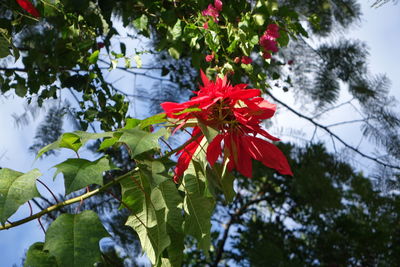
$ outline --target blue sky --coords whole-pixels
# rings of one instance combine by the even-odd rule
[[[359,26],[346,33],[347,36],[365,41],[370,49],[370,68],[372,73],[386,73],[392,82],[392,94],[400,100],[400,70],[399,66],[400,56],[399,44],[400,40],[400,5],[387,4],[377,9],[370,8],[371,1],[363,1],[363,17]],[[46,175],[41,179],[53,188],[61,188],[62,180],[59,176],[53,184],[52,179],[53,170],[48,169],[72,154],[61,154],[51,160],[38,161],[33,165],[34,155],[28,152],[27,148],[32,144],[35,133],[36,127],[42,118],[42,115],[27,127],[18,128],[10,114],[14,113],[20,114],[23,110],[23,102],[19,97],[9,96],[9,98],[0,97],[0,124],[2,128],[0,135],[0,166],[14,169],[20,171],[25,172],[37,167]],[[6,231],[0,231],[0,265],[6,267],[11,266],[15,263],[20,263],[20,259],[31,244],[35,242],[44,240],[44,235],[36,220],[22,226]],[[310,128],[308,124],[296,118],[287,117],[281,112],[277,125],[282,126],[290,122],[292,128],[305,133],[306,137],[310,135]],[[357,143],[357,131],[344,127],[336,129],[338,133]],[[326,118],[328,124],[336,121],[340,121],[348,117],[348,109],[335,113],[335,117]],[[24,204],[10,221],[29,215],[28,207]],[[44,191],[42,187],[38,185],[39,190],[47,197],[49,192]],[[281,136],[283,142],[291,139],[286,136]],[[320,133],[320,139],[324,138],[323,133]],[[287,95],[278,95],[282,99]],[[66,132],[71,129],[65,128]],[[292,103],[296,105],[294,99]],[[345,101],[346,95],[343,95]]]

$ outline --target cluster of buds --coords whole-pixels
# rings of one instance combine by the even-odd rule
[[[265,32],[261,37],[259,42],[262,48],[263,52],[263,56],[266,60],[267,59],[271,58],[271,53],[275,53],[279,51],[276,39],[279,38],[279,26],[275,24],[269,24],[266,31]]]
[[[209,16],[213,18],[215,22],[218,22],[219,13],[222,9],[222,7],[223,5],[221,0],[215,0],[214,3],[214,5],[210,4],[208,5],[207,9],[203,10],[202,13],[203,16]],[[205,23],[204,28],[208,28],[208,25],[206,24]]]

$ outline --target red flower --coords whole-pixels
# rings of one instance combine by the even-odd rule
[[[16,1],[22,8],[33,16],[37,18],[41,17],[40,16],[40,13],[38,11],[29,0],[16,0]]]
[[[214,54],[209,54],[211,55],[206,55],[205,59],[207,62],[211,62],[214,58]]]
[[[216,22],[218,21],[219,13],[222,9],[223,3],[222,5],[222,1],[218,0],[215,0],[214,2],[214,6],[211,4],[208,5],[207,9],[203,10],[202,13],[203,16],[209,16],[213,17],[214,21]]]
[[[279,32],[279,26],[275,24],[269,24],[266,31],[265,32],[261,37],[259,42],[262,47],[263,53],[263,57],[267,59],[271,58],[271,52],[275,53],[279,51],[277,44],[278,46],[278,44],[276,40],[280,36],[278,30]]]
[[[180,103],[165,102],[161,104],[168,117],[177,119],[182,121],[178,127],[182,127],[187,120],[195,118],[200,122],[217,130],[219,134],[212,140],[207,149],[207,159],[212,167],[219,157],[224,153],[224,161],[229,160],[227,167],[230,171],[234,169],[248,177],[252,176],[252,159],[258,160],[268,167],[272,168],[285,175],[292,175],[290,167],[283,153],[275,146],[266,140],[256,137],[257,134],[273,141],[279,140],[261,128],[260,124],[262,120],[270,118],[274,115],[277,106],[272,104],[260,97],[260,89],[246,89],[246,84],[231,85],[227,82],[227,78],[217,78],[216,82],[210,81],[202,71],[201,73],[203,84],[198,92],[194,92],[198,95],[186,102]],[[178,152],[179,157],[173,181],[177,182],[187,168],[195,151],[204,137],[199,127],[195,127],[192,134],[193,142]],[[198,107],[199,111],[185,113],[181,111],[193,107]]]
[[[241,63],[246,64],[251,64],[252,63],[252,59],[250,57],[246,56],[242,56],[241,61]]]
[[[215,9],[219,11],[223,10],[222,9],[223,4],[222,1],[219,0],[215,0],[214,3]]]

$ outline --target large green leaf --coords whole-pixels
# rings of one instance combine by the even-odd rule
[[[169,225],[167,225],[167,232],[168,234],[171,238],[171,243],[167,248],[167,252],[168,258],[162,258],[162,262],[161,267],[167,266],[178,267],[182,266],[183,255],[184,247],[184,234],[181,232],[175,232],[175,230]]]
[[[30,246],[30,247],[26,255],[25,264],[24,262],[24,267],[54,267],[58,266],[55,257],[54,257],[46,251],[43,250],[44,245],[45,244],[41,242],[37,242]]]
[[[207,166],[206,164],[204,148],[200,146],[196,152],[188,168],[185,172],[182,184],[182,187],[185,193],[184,202],[185,219],[184,222],[184,233],[193,236],[197,239],[199,247],[207,254],[211,243],[210,235],[211,225],[211,218],[214,208],[215,202],[208,190],[206,186],[205,170]],[[204,137],[201,144],[203,144],[206,139]]]
[[[211,242],[210,238],[211,222],[211,216],[213,212],[214,208],[215,202],[213,198],[204,196],[200,191],[196,191],[193,187],[189,193],[187,190],[184,199],[184,208],[185,214],[184,229],[184,233],[190,235],[194,236],[198,242],[198,246],[207,254],[210,247]],[[190,184],[194,185],[197,183],[190,181],[198,178],[193,175],[185,175],[184,179],[184,183],[189,185]]]
[[[59,266],[64,267],[75,267],[92,266],[101,260],[101,254],[99,246],[99,240],[110,235],[105,230],[96,213],[92,211],[85,211],[79,214],[62,214],[51,224],[46,233],[45,240],[44,250],[48,250],[50,254],[55,257]]]
[[[169,169],[175,165],[175,163],[167,159],[157,159],[155,160],[144,160],[138,161],[138,164],[140,172],[148,178],[152,187],[153,187],[157,186],[166,181],[171,181],[171,176],[169,172]]]
[[[35,197],[39,197],[40,195],[36,187],[36,179],[42,175],[37,168],[27,173],[26,174],[9,169],[5,168],[0,170],[0,221],[2,225],[12,214],[16,212],[19,207],[26,202]]]
[[[126,224],[134,229],[137,233],[139,237],[143,251],[146,253],[152,264],[156,265],[159,263],[162,252],[169,246],[171,242],[166,230],[166,223],[165,218],[168,211],[163,204],[163,200],[159,198],[159,194],[156,193],[156,197],[153,196],[150,184],[145,175],[142,174],[128,178],[121,181],[123,199],[123,203],[128,206],[130,210],[133,214],[127,220]],[[161,203],[155,203],[159,200]]]
[[[76,152],[91,139],[96,139],[108,137],[113,137],[113,132],[95,133],[91,133],[80,131],[76,131],[72,133],[65,133],[59,137],[57,141],[46,146],[41,149],[37,154],[36,159],[40,157],[45,153],[51,150],[57,149],[64,148],[70,149]]]
[[[148,210],[152,209],[147,206],[142,213],[129,216],[126,224],[134,229],[137,233],[139,237],[143,251],[144,251],[152,263],[154,265],[158,264],[161,254],[170,244],[170,238],[166,231],[166,226],[164,218],[165,209],[159,210],[153,210],[154,214],[150,216]]]
[[[65,190],[66,194],[68,194],[79,189],[81,189],[89,185],[94,184],[103,185],[103,174],[105,171],[114,169],[108,158],[102,157],[94,162],[84,159],[69,159],[59,164],[54,166],[57,170],[53,177],[62,172],[64,177]]]
[[[158,139],[162,136],[166,134],[166,130],[163,128],[156,132],[152,133],[141,130],[137,128],[132,128],[134,129],[122,130],[123,134],[119,141],[128,145],[130,149],[130,153],[132,158],[142,153],[159,147]]]
[[[183,229],[182,228],[183,220],[181,207],[183,200],[177,189],[175,184],[173,183],[172,178],[162,183],[157,187],[153,189],[151,197],[156,208],[156,209],[160,209],[165,207],[166,209],[165,219],[168,225],[177,233],[181,233]]]

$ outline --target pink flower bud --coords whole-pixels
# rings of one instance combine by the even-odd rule
[[[250,57],[246,56],[242,56],[241,61],[241,63],[246,64],[251,64],[252,63],[252,59]]]
[[[207,55],[205,58],[205,59],[207,62],[211,62],[214,58],[214,54],[210,54],[212,55]]]

